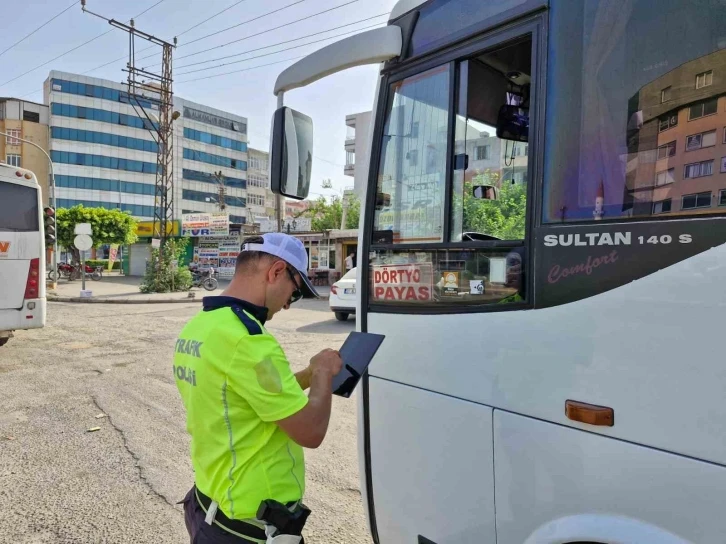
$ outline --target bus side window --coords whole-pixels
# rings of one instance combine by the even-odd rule
[[[460,249],[452,250],[447,249],[420,251],[373,250],[371,261],[371,303],[389,305],[410,305],[421,306],[501,304],[525,301],[525,284],[522,247],[511,250],[495,248]]]
[[[528,146],[529,120],[528,113],[530,86],[532,74],[531,59],[532,39],[528,37],[517,43],[481,54],[458,65],[459,89],[455,119],[453,189],[451,221],[451,241],[496,240],[524,240],[527,208]]]

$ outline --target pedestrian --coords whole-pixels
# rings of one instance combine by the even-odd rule
[[[293,544],[303,541],[300,532],[309,511],[302,503],[305,487],[304,448],[318,448],[326,434],[331,410],[333,377],[340,371],[342,363],[338,352],[328,348],[315,355],[306,369],[294,374],[280,345],[265,328],[266,321],[301,298],[318,296],[306,275],[308,261],[304,245],[297,239],[281,232],[247,239],[237,259],[234,277],[221,296],[204,297],[203,310],[187,323],[176,342],[174,361],[174,375],[187,414],[187,429],[191,436],[191,456],[196,482],[183,500],[186,524],[192,544],[281,542]],[[272,514],[261,516],[268,521],[276,514],[274,525],[257,519],[263,503]]]
[[[351,270],[354,266],[355,252],[352,252],[346,257],[345,262],[346,266],[346,270]]]

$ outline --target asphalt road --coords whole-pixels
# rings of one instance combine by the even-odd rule
[[[172,377],[171,367],[173,342],[184,323],[200,308],[201,304],[99,305],[49,303],[47,327],[40,330],[19,332],[0,351],[0,543],[188,543],[180,501],[193,482],[183,408]],[[370,543],[359,490],[356,433],[356,400],[335,398],[329,434],[321,448],[306,452],[307,470],[306,504],[313,510],[305,540],[312,543]],[[297,308],[277,315],[267,326],[284,347],[295,371],[304,367],[311,356],[326,347],[338,348],[355,325],[336,322],[324,302],[301,302]]]

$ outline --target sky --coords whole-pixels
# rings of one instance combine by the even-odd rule
[[[352,34],[343,34],[385,24],[395,0],[86,0],[88,10],[126,23],[133,16],[137,29],[169,41],[178,36],[178,46],[173,54],[174,93],[180,97],[246,117],[248,121],[248,141],[252,147],[268,150],[272,115],[277,103],[272,91],[277,75],[298,58]],[[51,69],[124,82],[129,46],[128,34],[81,10],[80,0],[35,0],[31,2],[13,2],[13,9],[4,10],[2,38],[0,42],[0,96],[21,98],[43,103],[42,86]],[[345,159],[346,115],[371,110],[378,66],[366,66],[347,70],[285,94],[285,104],[310,116],[314,123],[314,156],[311,198],[341,194],[343,189],[353,185],[353,178],[343,175]],[[136,65],[158,71],[162,51],[156,47],[140,53],[149,43],[138,40]],[[20,43],[15,43],[57,15],[55,19]],[[322,181],[331,179],[333,189],[323,189]],[[208,22],[204,20],[226,9]]]

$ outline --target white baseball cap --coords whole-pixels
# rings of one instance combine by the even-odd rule
[[[298,239],[292,236],[282,233],[277,232],[275,233],[267,233],[259,237],[249,238],[250,242],[245,242],[242,247],[242,251],[256,251],[266,253],[278,257],[296,269],[302,279],[302,284],[301,289],[305,298],[319,298],[319,295],[312,285],[307,275],[308,265],[308,255],[302,242]],[[257,243],[261,239],[263,243]]]

